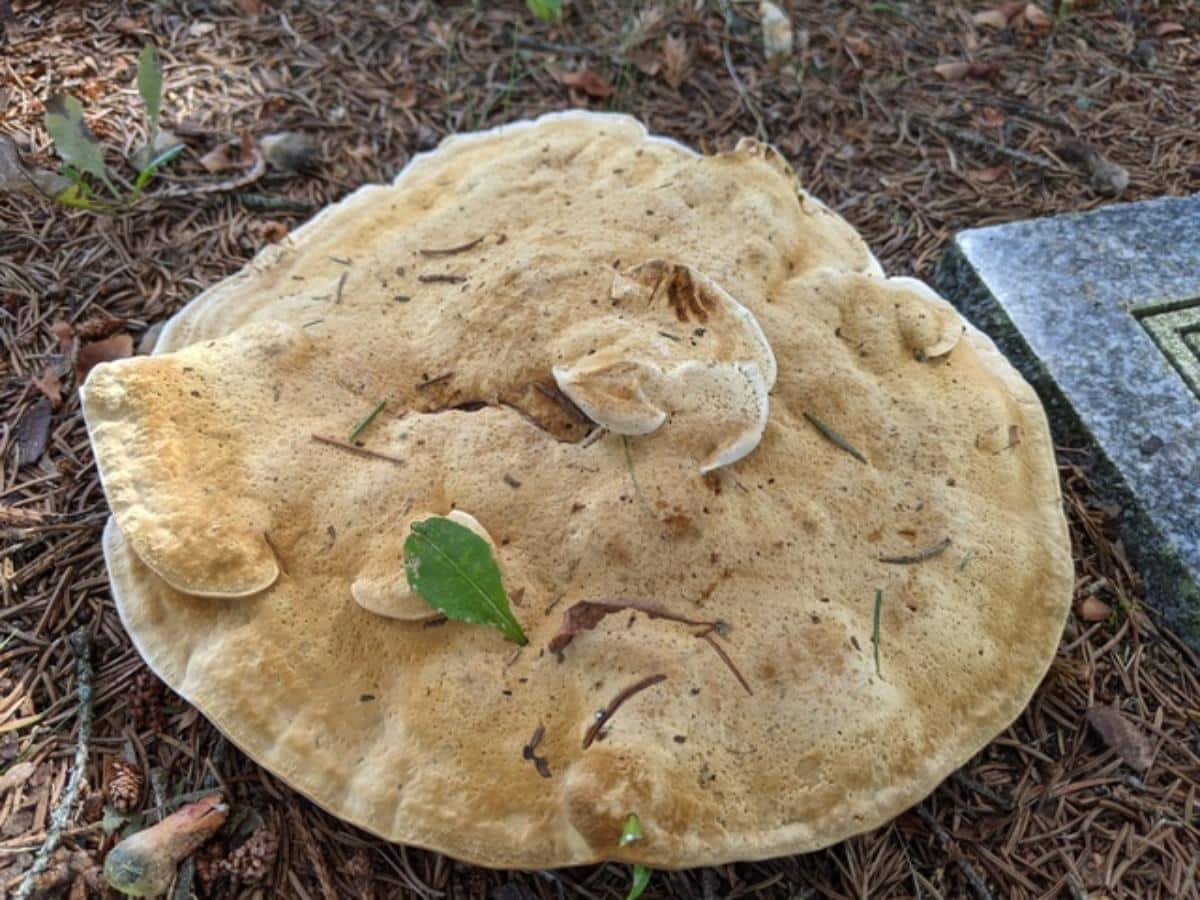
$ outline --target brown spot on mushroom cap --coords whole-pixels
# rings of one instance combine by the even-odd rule
[[[363,188],[191,303],[163,332],[158,356],[111,365],[112,387],[135,395],[103,422],[89,417],[102,470],[130,452],[95,428],[107,424],[177,452],[166,459],[232,459],[233,466],[137,464],[149,482],[115,498],[118,524],[141,505],[156,528],[178,510],[228,504],[244,537],[268,533],[289,574],[253,595],[223,603],[172,588],[148,544],[110,523],[104,541],[119,613],[149,665],[254,758],[326,808],[372,832],[491,866],[541,868],[619,858],[672,868],[809,851],[887,821],[925,795],[1017,716],[1051,661],[1070,596],[1072,569],[1048,430],[1037,398],[988,341],[970,328],[933,364],[915,361],[922,310],[945,311],[904,283],[882,278],[862,240],[762,154],[745,151],[703,159],[621,117],[567,115],[451,142],[407,169],[396,186]],[[597,334],[668,330],[661,347],[720,337],[720,310],[684,327],[667,301],[661,323],[611,296],[615,259],[638,297],[644,288],[630,272],[656,235],[654,256],[705,275],[752,314],[780,365],[767,421],[754,451],[703,479],[697,468],[717,442],[681,419],[630,442],[644,505],[636,500],[621,440],[562,441],[503,404],[552,370],[603,353]],[[535,649],[545,646],[561,620],[543,609],[609,596],[636,597],[732,626],[724,644],[755,688],[748,696],[711,651],[677,624],[609,615],[559,663],[552,654],[513,650],[490,629],[455,623],[432,629],[375,615],[353,601],[351,586],[417,511],[467,509],[492,531],[507,585],[526,592],[517,613]],[[342,435],[381,397],[406,417],[380,416],[362,438],[366,447],[406,461],[402,467],[312,442],[311,433]],[[446,267],[418,250],[456,246],[485,233],[508,239],[451,259],[469,280],[450,289],[416,280]],[[619,687],[660,671],[668,679],[625,704],[587,751],[580,738]],[[200,397],[155,394],[148,367],[199,363]],[[955,550],[911,566],[881,564],[874,531],[889,537],[886,553],[914,552],[949,534]],[[311,350],[255,355],[244,350],[317,317],[325,322],[306,331]],[[819,415],[871,459],[866,467],[825,440],[802,416],[817,398]],[[1003,453],[980,452],[975,435],[994,426],[1020,425],[1021,440]],[[552,778],[542,778],[520,751],[538,720]],[[886,590],[880,629],[884,683],[870,658],[874,589]],[[354,258],[340,305],[296,286],[336,284],[349,246]],[[621,820],[636,808],[647,840],[617,848]],[[694,531],[672,541],[658,513],[688,518]],[[413,385],[450,370],[454,378],[418,394]]]

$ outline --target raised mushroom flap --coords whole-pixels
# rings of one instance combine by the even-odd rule
[[[587,349],[570,362],[552,368],[558,387],[596,423],[621,435],[649,435],[668,421],[697,446],[701,473],[735,462],[755,448],[761,438],[768,416],[768,395],[777,374],[775,356],[752,313],[706,276],[687,265],[655,259],[615,275],[610,293],[612,309],[603,319],[589,320],[586,329],[578,329],[578,336]]]
[[[82,407],[96,455],[98,471],[113,514],[134,550],[165,582],[181,592],[208,598],[242,597],[267,589],[281,573],[268,538],[269,509],[247,482],[246,442],[255,440],[252,409],[229,409],[220,403],[223,373],[211,366],[220,362],[200,348],[168,357],[141,357],[94,369],[80,391]],[[231,338],[233,355],[248,364],[304,357],[309,343],[299,331],[272,329],[269,335],[251,331]],[[201,452],[194,452],[202,435]]]
[[[97,366],[83,390],[87,419],[113,512],[104,543],[117,609],[151,668],[249,755],[334,814],[382,836],[496,867],[547,868],[615,859],[670,869],[810,851],[884,823],[923,797],[1018,716],[1051,662],[1069,605],[1073,569],[1048,427],[1035,394],[989,342],[917,282],[886,278],[846,222],[802,192],[779,156],[754,143],[708,158],[652,137],[628,117],[570,113],[447,142],[411,165],[394,185],[359,190],[187,306],[165,327],[154,357]],[[405,588],[403,545],[412,521],[462,509],[485,525],[510,607],[530,645],[519,648],[494,628],[452,620],[434,627],[394,617],[424,612]],[[637,812],[646,838],[619,847],[623,821]],[[231,603],[195,593],[237,593],[270,584]]]

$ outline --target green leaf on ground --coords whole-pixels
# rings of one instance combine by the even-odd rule
[[[564,0],[526,0],[526,4],[530,11],[542,22],[559,22],[562,18]]]
[[[148,42],[139,54],[137,68],[137,80],[138,90],[145,104],[151,135],[157,131],[161,107],[162,75],[161,63],[154,45]]]
[[[83,110],[79,101],[69,95],[61,94],[52,98],[46,106],[45,125],[61,158],[70,165],[99,179],[116,196],[120,196],[109,179],[99,141],[83,119]]]
[[[643,839],[644,833],[640,819],[636,813],[630,813],[625,819],[619,841],[619,846],[623,847]],[[636,863],[632,868],[632,884],[625,900],[637,900],[647,887],[651,877],[651,869]]]
[[[437,610],[453,620],[495,626],[510,640],[522,645],[529,642],[512,612],[502,582],[500,571],[487,542],[468,528],[444,517],[433,517],[413,523],[404,545],[405,571],[409,587]]]
[[[648,885],[652,874],[651,870],[646,867],[636,863],[633,867],[633,878],[629,893],[627,895],[626,900],[638,900]]]

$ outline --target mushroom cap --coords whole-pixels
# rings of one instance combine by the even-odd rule
[[[250,756],[331,812],[376,834],[489,866],[537,868],[613,859],[673,868],[810,851],[879,825],[918,801],[1018,716],[1052,660],[1071,597],[1072,562],[1050,438],[1038,398],[989,342],[924,286],[886,277],[853,229],[802,190],[777,153],[753,141],[709,158],[654,137],[629,117],[569,113],[452,139],[411,163],[392,186],[362,188],[190,303],[164,328],[155,355],[96,366],[83,388],[84,410],[114,515],[105,532],[106,555],[120,617],[147,663]],[[406,522],[454,510],[469,512],[489,536],[527,646],[518,652],[493,629],[453,621],[435,628],[373,612],[356,584],[402,585]],[[551,373],[596,377],[586,361],[619,346],[647,405],[665,414],[648,434],[600,432],[583,420]],[[748,681],[752,696],[690,626],[637,613],[607,616],[556,656],[544,649],[573,603],[623,597],[729,627],[719,644]],[[731,298],[707,310],[711,325],[680,321],[670,306],[638,304],[641,265],[653,261]],[[590,747],[581,746],[596,713],[633,682],[660,673],[667,678],[625,701]],[[731,370],[771,392],[761,429],[738,408]],[[312,438],[343,435],[383,398],[389,405],[359,437],[373,457]],[[548,779],[521,752],[540,724]],[[637,812],[646,838],[619,847],[623,820]],[[944,551],[908,565],[880,561],[946,545]],[[863,456],[862,463],[813,425],[817,420]],[[882,591],[878,645],[872,643],[876,591]]]

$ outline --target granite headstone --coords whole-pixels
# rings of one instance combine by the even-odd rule
[[[1037,389],[1048,409],[1057,441],[1083,438],[1092,440],[1103,454],[1100,481],[1122,503],[1122,538],[1146,578],[1148,598],[1193,648],[1200,650],[1200,195],[1109,206],[1090,212],[968,230],[958,234],[938,266],[937,287],[997,343]]]

